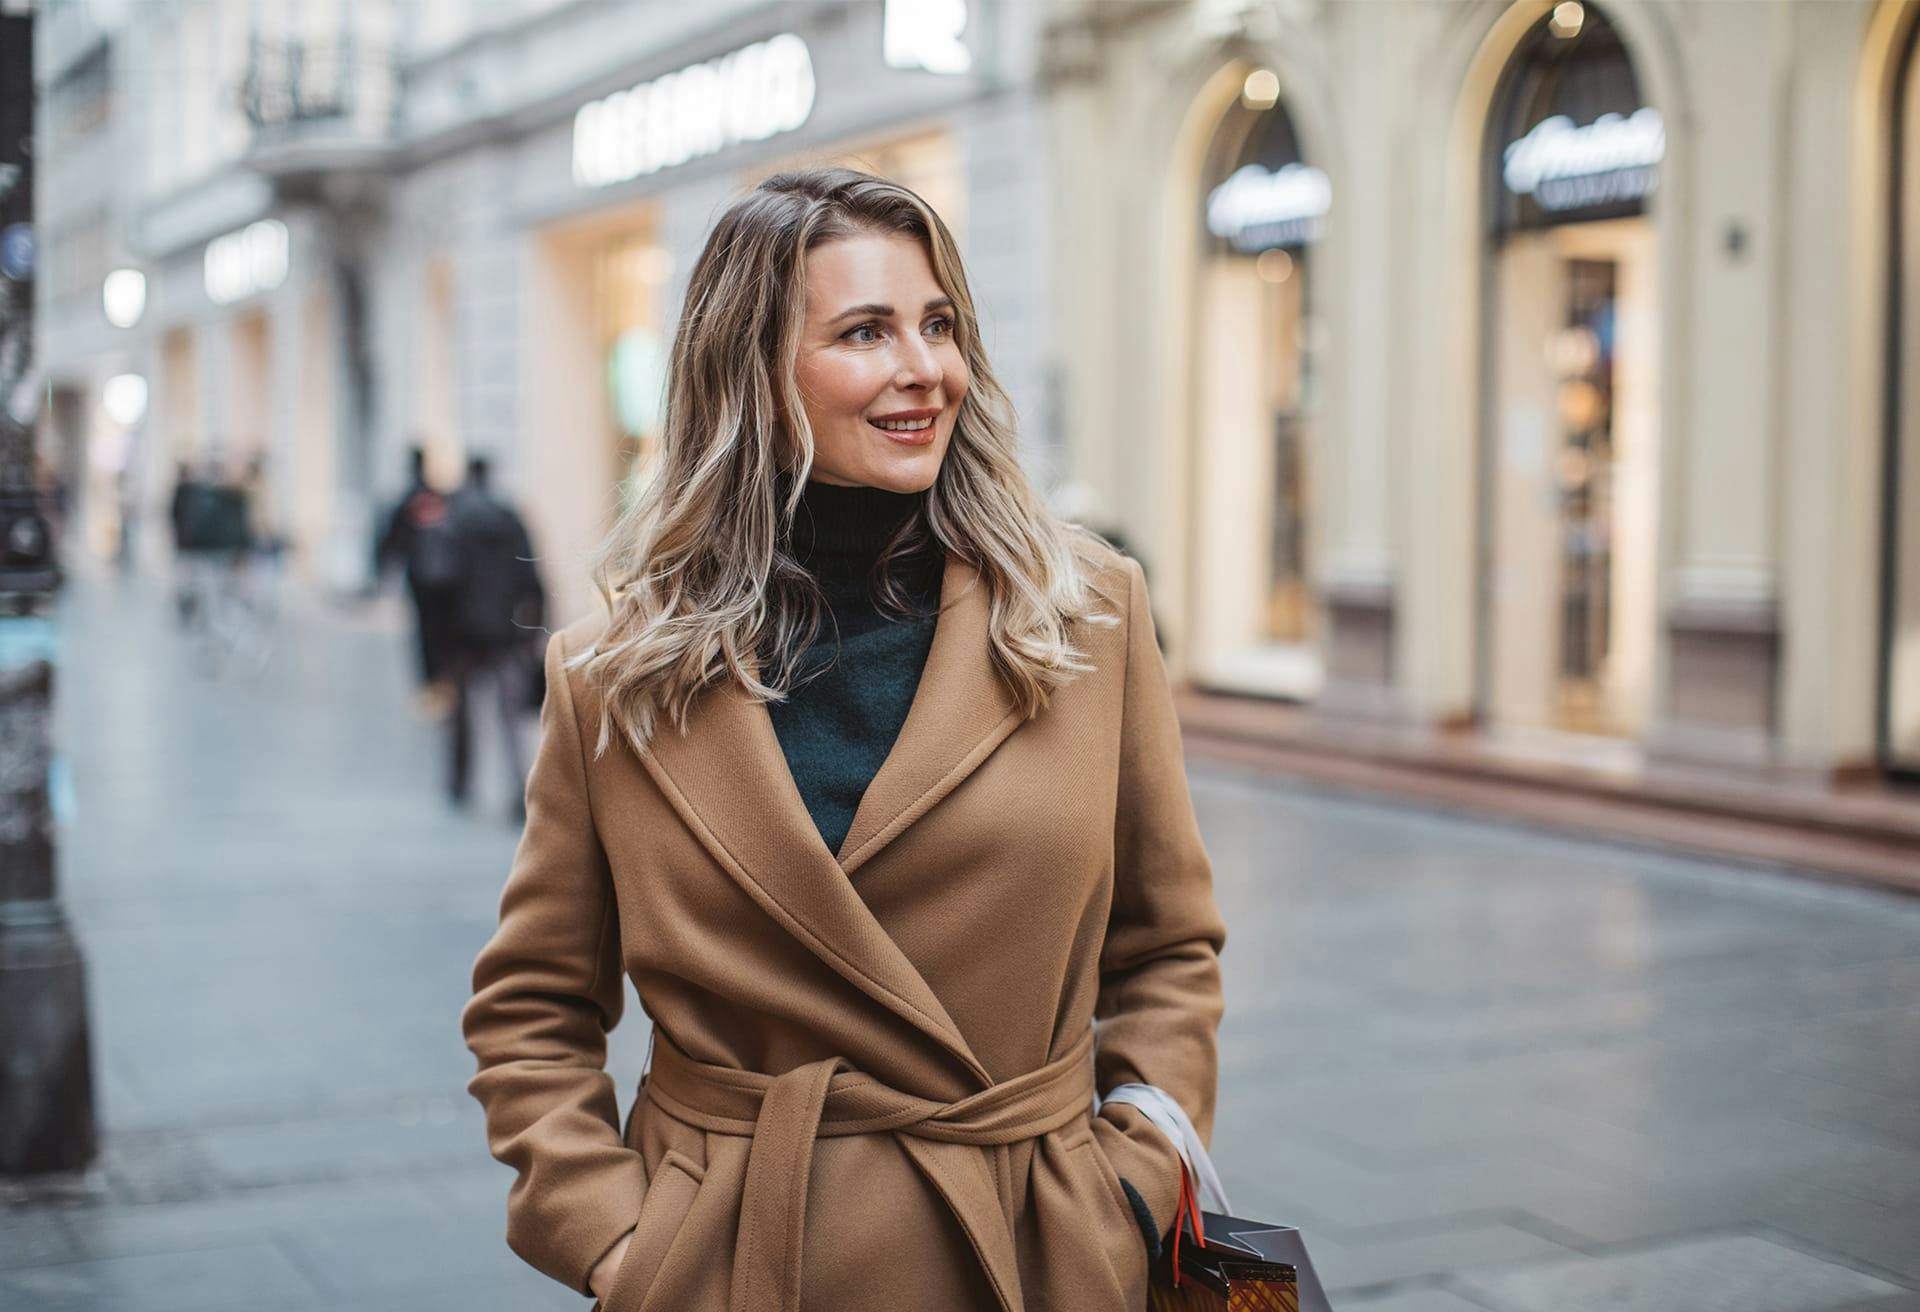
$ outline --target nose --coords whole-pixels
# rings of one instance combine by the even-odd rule
[[[943,376],[943,370],[930,344],[916,333],[902,337],[902,346],[897,362],[895,384],[903,389],[925,389],[936,385]]]

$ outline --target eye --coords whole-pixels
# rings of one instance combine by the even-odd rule
[[[865,332],[878,332],[879,328],[877,321],[868,321],[855,325],[842,335],[843,339],[864,342],[875,340],[874,338],[866,338],[856,337],[856,335]]]
[[[942,335],[950,334],[954,328],[954,321],[949,317],[940,317],[931,322],[928,327],[936,330]]]

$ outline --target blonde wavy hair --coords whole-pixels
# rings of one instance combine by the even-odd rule
[[[612,614],[600,638],[572,660],[602,694],[597,754],[604,754],[616,732],[642,753],[663,716],[684,732],[690,706],[701,691],[731,680],[758,701],[781,701],[794,687],[802,653],[818,632],[825,605],[814,579],[788,550],[787,535],[813,462],[814,442],[793,370],[805,312],[805,255],[824,243],[865,233],[904,234],[923,243],[937,282],[954,303],[954,335],[972,374],[936,482],[883,552],[873,578],[876,600],[889,613],[908,613],[889,564],[935,544],[975,566],[989,592],[989,647],[995,668],[1028,719],[1045,707],[1052,692],[1091,666],[1074,640],[1073,625],[1113,623],[1090,583],[1092,533],[1056,518],[1033,491],[1018,461],[1016,415],[983,350],[960,252],[943,222],[918,195],[894,182],[847,168],[816,168],[773,175],[733,203],[719,219],[693,269],[671,352],[661,452],[650,482],[617,521],[595,560],[594,579]]]

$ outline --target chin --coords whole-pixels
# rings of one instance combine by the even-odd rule
[[[876,472],[874,486],[900,493],[916,493],[925,491],[933,485],[939,473],[939,461],[917,462],[911,467]]]
[[[867,462],[855,472],[840,477],[842,481],[903,494],[923,492],[931,487],[937,479],[947,446],[943,442],[936,447],[911,451],[888,451]]]

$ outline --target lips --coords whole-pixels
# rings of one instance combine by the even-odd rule
[[[909,446],[922,446],[930,444],[934,438],[937,419],[942,412],[941,408],[921,408],[868,417],[868,424],[897,444]],[[887,428],[886,424],[901,425]]]
[[[887,429],[873,423],[869,425],[889,440],[897,444],[907,446],[924,446],[932,443],[936,435],[936,424],[931,418],[924,422],[924,427],[903,429]]]

